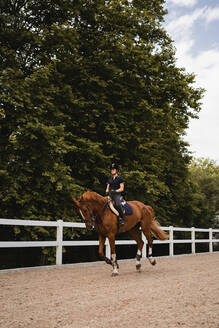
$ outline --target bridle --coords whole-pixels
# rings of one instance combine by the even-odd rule
[[[79,211],[87,227],[87,223],[91,225],[91,229],[94,229],[96,220],[96,217],[90,209],[88,205],[85,205],[89,213],[89,217],[86,218],[82,212],[82,211],[79,207]]]

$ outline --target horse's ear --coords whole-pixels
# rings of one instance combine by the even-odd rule
[[[72,199],[76,206],[79,207],[79,201],[74,197],[72,197]]]

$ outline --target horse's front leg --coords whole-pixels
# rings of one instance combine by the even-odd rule
[[[115,244],[115,234],[110,234],[108,237],[110,245],[111,251],[112,263],[113,269],[112,276],[117,276],[119,273],[118,268],[119,270],[119,265],[118,265],[116,257]]]
[[[101,235],[99,235],[99,250],[98,252],[101,259],[105,260],[105,261],[107,264],[111,264],[112,266],[112,262],[111,259],[107,258],[104,253],[104,246],[106,238],[107,237],[105,237]]]

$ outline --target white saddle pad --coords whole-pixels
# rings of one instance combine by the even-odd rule
[[[119,213],[114,206],[112,200],[110,200],[109,203],[108,203],[111,210],[115,215],[119,216]]]

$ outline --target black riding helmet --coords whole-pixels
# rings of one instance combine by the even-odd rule
[[[118,165],[114,163],[112,163],[110,167],[111,170],[114,169],[118,170]]]

